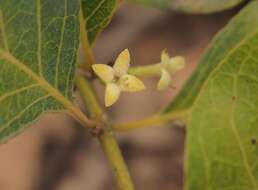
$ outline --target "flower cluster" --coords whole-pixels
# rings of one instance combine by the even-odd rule
[[[120,53],[115,62],[113,67],[103,64],[94,64],[92,67],[97,76],[106,84],[105,97],[105,106],[109,107],[115,103],[118,99],[122,91],[131,92],[141,91],[145,89],[143,82],[135,76],[128,73],[130,65],[130,55],[128,49],[126,49]],[[163,90],[169,87],[171,83],[171,75],[180,70],[184,67],[185,63],[185,58],[178,56],[171,58],[165,50],[161,54],[161,61],[158,65],[158,69],[160,69],[160,73],[161,77],[159,81],[157,86],[158,90]]]

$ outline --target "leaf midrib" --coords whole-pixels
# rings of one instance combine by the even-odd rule
[[[39,77],[36,73],[29,68],[23,63],[15,57],[10,53],[4,50],[0,49],[0,58],[11,64],[15,66],[21,70],[29,76],[35,81],[39,84],[39,86],[45,90],[55,99],[60,103],[68,110],[70,111],[71,115],[78,119],[81,123],[90,127],[94,126],[94,124],[91,120],[87,118],[85,114],[82,113],[80,109],[79,109],[73,104],[56,89],[51,85],[43,78]]]

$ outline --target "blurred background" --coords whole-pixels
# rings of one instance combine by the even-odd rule
[[[160,110],[173,99],[195,68],[200,56],[208,45],[215,33],[224,26],[233,15],[238,11],[239,7],[231,10],[209,15],[191,15],[168,12],[129,3],[122,3],[110,24],[99,37],[94,46],[94,51],[99,62],[106,63],[113,61],[123,49],[129,48],[133,65],[141,65],[159,62],[161,52],[165,47],[171,56],[178,55],[185,56],[187,61],[186,68],[173,76],[175,89],[170,89],[163,92],[156,91],[157,78],[145,79],[147,91],[130,94],[124,93],[116,104],[107,110],[114,122],[118,122],[139,119],[152,114]],[[14,139],[0,147],[0,190],[7,190],[111,190],[116,189],[110,169],[106,162],[105,157],[97,141],[84,128],[79,126],[68,116],[61,114],[48,114],[41,118],[36,124]],[[183,166],[185,131],[183,127],[178,125],[169,125],[165,127],[154,126],[147,129],[141,129],[117,135],[124,155],[127,162],[137,190],[181,190],[183,186]],[[96,83],[96,87],[102,101],[104,89],[100,84]],[[74,97],[76,103],[80,106],[81,102],[77,92]]]

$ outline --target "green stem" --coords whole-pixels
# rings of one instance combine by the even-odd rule
[[[117,185],[120,190],[134,190],[133,184],[126,165],[118,145],[116,140],[113,135],[110,125],[108,122],[106,115],[99,104],[94,91],[90,83],[85,79],[81,76],[77,76],[75,81],[78,88],[80,92],[87,109],[91,116],[98,120],[103,128],[102,129],[97,136],[102,148],[103,149],[112,168],[115,178]]]
[[[156,63],[158,64],[147,65],[145,66],[141,66],[131,67],[129,70],[129,74],[136,75],[134,76],[144,77],[159,76],[160,74],[160,67],[161,69],[160,63]]]
[[[156,114],[152,116],[139,120],[129,122],[120,124],[115,124],[112,126],[113,130],[118,131],[126,131],[134,129],[137,129],[145,127],[163,125],[170,121],[180,120],[184,120],[183,121],[187,118],[187,111],[178,111],[180,112],[176,112]]]
[[[96,95],[94,92],[94,90],[89,82],[83,77],[79,75],[75,77],[75,83],[79,90],[83,101],[91,117],[96,119],[100,121],[101,123],[104,119],[105,121],[106,116],[105,112],[102,109],[97,100]]]
[[[103,133],[98,138],[103,149],[105,153],[108,158],[109,163],[112,168],[116,180],[117,186],[118,186],[120,190],[134,190],[133,184],[126,165],[117,142],[114,137],[112,133],[111,129],[105,129]]]
[[[79,66],[86,70],[90,70],[92,65],[96,62],[94,57],[88,40],[88,36],[87,33],[84,19],[83,14],[82,8],[81,7],[79,20],[80,22],[80,27],[81,43],[83,51],[84,59],[84,63]]]

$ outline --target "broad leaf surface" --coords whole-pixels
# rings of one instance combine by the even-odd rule
[[[185,164],[186,168],[186,190],[202,189],[213,190],[253,190],[258,189],[258,146],[257,142],[258,138],[258,10],[258,2],[256,1],[251,3],[240,12],[215,38],[210,47],[201,60],[196,72],[191,78],[183,90],[172,104],[165,111],[188,110],[190,116],[188,120],[187,131],[186,156]]]
[[[83,13],[85,20],[85,25],[88,36],[89,43],[92,44],[97,36],[109,22],[112,17],[116,7],[117,3],[118,0],[82,0],[82,7]]]
[[[72,104],[69,100],[71,96],[74,74],[79,35],[79,29],[78,16],[80,8],[80,2],[77,0],[0,0],[0,142],[2,142],[20,131],[26,126],[38,118],[41,113],[48,111],[58,111],[66,109],[73,109]]]
[[[167,9],[170,9],[176,11],[181,11],[189,13],[211,13],[229,9],[239,4],[239,3],[245,1],[243,0],[132,0],[130,1],[138,2],[151,5],[156,6]]]

